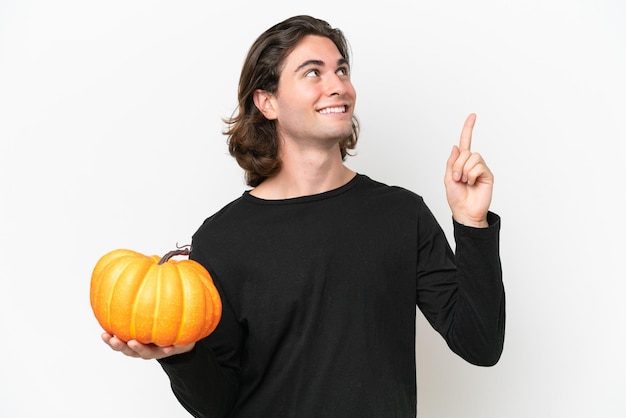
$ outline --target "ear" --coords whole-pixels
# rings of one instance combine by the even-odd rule
[[[274,97],[272,94],[264,90],[258,89],[254,91],[253,99],[254,103],[260,112],[264,115],[266,119],[270,120],[274,120],[277,118]]]

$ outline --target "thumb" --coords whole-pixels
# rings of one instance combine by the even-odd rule
[[[450,155],[447,160],[446,167],[445,178],[445,182],[447,183],[452,180],[453,180],[453,168],[454,164],[460,155],[460,150],[458,146],[454,145],[452,148]]]

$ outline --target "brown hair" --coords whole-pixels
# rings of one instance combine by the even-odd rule
[[[228,136],[227,140],[229,152],[244,170],[246,183],[254,188],[280,170],[280,161],[278,155],[278,138],[274,120],[267,120],[255,105],[253,100],[254,92],[259,89],[276,94],[280,75],[284,61],[288,55],[306,35],[316,35],[326,37],[333,41],[343,58],[349,63],[349,48],[347,40],[340,29],[331,27],[326,21],[304,15],[289,18],[273,26],[260,35],[250,48],[241,71],[238,92],[238,107],[232,117],[224,120],[228,126],[223,133]],[[353,116],[351,135],[339,142],[342,160],[348,155],[348,150],[355,148],[360,128],[357,118]]]

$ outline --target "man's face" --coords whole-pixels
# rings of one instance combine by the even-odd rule
[[[356,92],[351,82],[348,65],[333,42],[329,38],[309,35],[305,37],[285,59],[279,80],[278,90],[273,100],[278,132],[281,140],[289,140],[304,144],[331,147],[336,145],[339,141],[349,137],[352,131],[352,120],[356,98]]]

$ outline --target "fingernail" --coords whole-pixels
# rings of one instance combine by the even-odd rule
[[[461,177],[460,173],[458,172],[453,172],[453,178],[455,181],[459,181]]]

